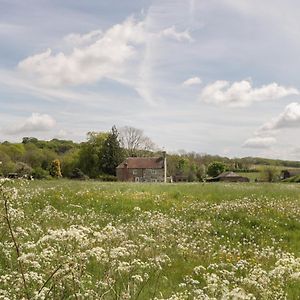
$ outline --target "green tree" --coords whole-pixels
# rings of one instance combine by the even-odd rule
[[[64,154],[61,158],[61,170],[64,177],[71,177],[75,168],[77,168],[77,167],[79,163],[79,149],[72,149]]]
[[[108,136],[108,133],[99,132],[101,133],[93,132],[88,132],[88,141],[82,144],[78,156],[78,168],[83,171],[83,173],[87,175],[92,178],[97,177],[102,171],[101,165],[101,161],[103,150],[104,144]]]
[[[199,181],[201,181],[201,182],[205,180],[206,176],[206,170],[205,165],[201,164],[203,165],[200,165],[197,169],[196,175]]]
[[[223,172],[225,171],[226,167],[224,163],[216,161],[214,161],[208,165],[207,174],[212,177],[215,177],[219,175]]]
[[[6,176],[10,173],[15,172],[16,167],[14,162],[11,160],[9,155],[4,152],[0,150],[0,176]]]
[[[262,169],[260,174],[261,180],[261,181],[268,182],[274,182],[279,180],[279,172],[277,168],[276,170],[276,167],[271,166],[267,166]]]
[[[113,126],[111,131],[108,135],[106,140],[105,141],[103,146],[103,150],[101,159],[101,163],[102,171],[107,174],[111,175],[115,175],[116,173],[116,168],[124,159],[124,150],[121,148],[119,138],[119,134],[115,126]]]

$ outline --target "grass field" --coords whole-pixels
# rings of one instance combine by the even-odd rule
[[[292,184],[135,184],[62,181],[7,182],[2,189],[5,197],[1,199],[1,213],[3,217],[0,232],[0,299],[193,299],[300,299],[300,185]]]

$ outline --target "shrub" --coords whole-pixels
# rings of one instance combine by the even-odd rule
[[[33,170],[30,166],[25,163],[21,162],[18,162],[16,165],[16,172],[21,178],[21,176],[30,175],[32,174]]]
[[[108,175],[104,174],[106,175],[101,175],[97,176],[96,180],[97,179],[101,181],[111,182],[115,182],[117,181],[117,177],[112,175]]]
[[[43,168],[39,167],[38,167],[33,170],[32,175],[35,179],[49,179],[50,176],[49,171],[45,170]]]
[[[71,172],[70,177],[72,179],[86,180],[90,178],[82,172],[79,168],[76,168]]]

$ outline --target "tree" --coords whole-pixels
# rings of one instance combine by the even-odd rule
[[[207,174],[212,177],[215,177],[219,175],[223,172],[225,171],[226,167],[224,163],[216,161],[214,161],[208,165]]]
[[[52,177],[54,177],[58,178],[62,177],[61,170],[61,165],[59,160],[57,159],[56,159],[52,161],[49,172]]]
[[[94,178],[98,176],[102,171],[102,164],[101,159],[102,161],[103,150],[104,144],[108,137],[108,133],[98,132],[88,132],[88,141],[82,144],[79,152],[78,163],[78,168],[82,170],[84,174],[88,175],[89,177]]]
[[[65,153],[61,158],[61,169],[63,177],[71,177],[73,173],[73,171],[77,168],[79,159],[79,150],[77,149],[73,149]]]
[[[16,167],[14,162],[10,159],[9,155],[4,152],[3,153],[0,149],[0,176],[5,175],[3,176],[7,176],[10,173],[14,172]]]
[[[276,170],[276,167],[271,166],[267,166],[261,170],[261,172],[260,176],[262,181],[269,182],[273,182],[278,180],[279,178],[279,173],[277,168]]]
[[[149,151],[154,150],[155,146],[155,145],[151,140],[149,137],[145,136],[143,130],[137,128],[126,126],[119,129],[120,141],[122,147],[128,151],[128,155],[131,156],[136,156],[138,150],[144,150]]]
[[[205,180],[206,176],[206,170],[205,165],[200,165],[197,169],[196,175],[199,181],[201,181],[201,182]]]
[[[112,129],[104,143],[102,151],[101,164],[102,171],[107,174],[111,175],[115,175],[116,173],[116,168],[124,159],[124,152],[120,145],[119,136],[119,134],[115,126],[113,126]]]

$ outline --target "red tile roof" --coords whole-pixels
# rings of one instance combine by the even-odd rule
[[[127,168],[130,169],[160,169],[164,167],[164,159],[161,157],[142,158],[140,157],[132,157],[128,158],[117,167],[118,168],[125,168],[127,163]]]

